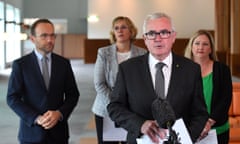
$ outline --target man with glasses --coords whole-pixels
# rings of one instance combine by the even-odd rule
[[[53,53],[53,50],[56,36],[54,32],[54,27],[53,23],[46,19],[38,19],[32,26],[30,39],[35,44],[35,48],[33,52],[16,60],[13,62],[12,71],[9,81],[7,97],[7,103],[20,118],[20,125],[18,138],[21,144],[67,144],[69,136],[68,124],[67,122],[70,115],[78,101],[79,93],[72,70],[71,65],[69,60]]]
[[[107,108],[110,116],[115,123],[126,129],[128,132],[128,137],[127,142],[130,144],[136,144],[136,139],[144,135],[148,135],[152,142],[157,143],[162,139],[166,137],[166,130],[160,127],[153,117],[151,107],[152,103],[158,96],[164,99],[168,101],[173,109],[177,119],[182,118],[184,121],[191,137],[192,141],[195,142],[198,138],[206,135],[206,133],[201,134],[201,133],[208,118],[208,115],[204,101],[202,89],[201,71],[199,66],[191,61],[183,57],[177,55],[172,52],[172,46],[176,38],[176,33],[172,24],[171,19],[169,16],[163,13],[154,13],[153,15],[148,15],[143,24],[143,38],[148,49],[149,53],[129,60],[119,65],[119,71],[116,83],[111,96],[111,101]],[[156,65],[160,62],[164,65],[161,69],[163,76],[163,86],[154,83],[159,79],[156,74],[157,70]],[[162,87],[161,91],[163,91],[161,96],[158,95],[157,91],[158,87]]]

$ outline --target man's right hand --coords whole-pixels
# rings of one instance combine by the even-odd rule
[[[166,138],[167,134],[167,129],[165,129],[159,128],[159,127],[156,121],[152,120],[146,120],[143,124],[141,128],[141,133],[142,133],[149,136],[149,138],[153,141],[151,142],[158,143],[159,143],[159,138],[162,139]]]
[[[61,113],[58,111],[52,111],[50,110],[46,112],[42,115],[38,117],[36,123],[37,121],[37,124],[42,126],[42,127],[46,129],[50,129],[56,125],[57,123],[61,118]]]

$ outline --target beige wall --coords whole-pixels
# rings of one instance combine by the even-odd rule
[[[174,24],[176,29],[178,33],[177,38],[187,38],[198,29],[205,29],[214,30],[214,0],[117,0],[119,1],[113,0],[88,0],[88,15],[95,14],[99,16],[100,21],[96,23],[88,23],[88,38],[108,38],[112,20],[115,17],[121,15],[130,17],[134,22],[137,26],[139,30],[138,38],[141,38],[142,30],[142,25],[143,21],[147,14],[155,12],[162,11],[170,15],[173,19]]]

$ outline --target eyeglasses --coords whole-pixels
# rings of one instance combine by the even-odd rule
[[[48,34],[44,33],[38,36],[35,37],[39,37],[44,40],[48,38],[53,39],[57,38],[56,37],[56,34]]]
[[[150,31],[146,33],[145,34],[147,39],[150,40],[155,40],[157,36],[158,35],[159,35],[161,39],[168,39],[170,36],[174,31],[163,30],[159,32],[154,31]]]
[[[115,31],[128,29],[128,27],[124,25],[122,26],[119,27],[119,26],[114,27],[113,30]]]

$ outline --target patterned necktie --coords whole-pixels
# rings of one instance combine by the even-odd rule
[[[46,87],[47,89],[49,85],[49,78],[48,63],[48,58],[45,56],[43,56],[42,61],[42,73]]]
[[[158,97],[163,98],[161,99],[165,99],[165,91],[164,93],[165,89],[164,76],[164,75],[162,71],[162,69],[165,64],[161,62],[160,62],[156,64],[157,72],[156,70],[155,83],[155,91]]]

